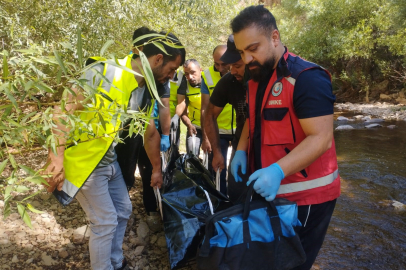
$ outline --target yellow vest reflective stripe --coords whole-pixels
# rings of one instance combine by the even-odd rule
[[[222,111],[218,117],[217,122],[220,134],[234,134],[236,127],[236,116],[231,104],[226,104]],[[221,78],[220,72],[215,71],[213,66],[210,67],[202,72],[202,76],[209,90],[210,96],[218,82]]]
[[[189,101],[188,108],[188,116],[192,124],[200,128],[201,126],[201,121],[200,123],[201,115],[201,92],[200,87],[196,88],[197,87],[192,87],[188,82],[187,84],[188,88],[186,92],[186,96],[187,96]]]
[[[106,64],[105,63],[103,74],[107,80],[111,82],[114,86],[110,87],[106,81],[102,80],[97,90],[99,91],[91,107],[84,112],[80,112],[80,119],[86,123],[91,123],[91,130],[84,130],[85,127],[79,123],[75,128],[75,140],[79,143],[66,149],[64,155],[64,160],[65,180],[62,191],[56,192],[55,197],[66,206],[74,197],[100,162],[112,144],[121,123],[119,114],[113,117],[109,114],[120,106],[124,107],[128,105],[129,100],[132,91],[138,87],[138,83],[135,79],[133,74],[122,69]],[[127,57],[118,61],[121,65],[131,69],[131,57]],[[105,130],[100,123],[100,114],[103,118],[105,123]],[[97,111],[90,108],[101,108]],[[104,60],[99,58],[94,58],[97,60]]]

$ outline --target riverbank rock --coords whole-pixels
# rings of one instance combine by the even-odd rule
[[[367,125],[364,127],[370,129],[373,128],[379,128],[383,126],[379,124],[369,124],[371,125]]]
[[[73,233],[73,243],[78,244],[82,244],[86,242],[89,239],[90,235],[90,227],[89,229],[87,225],[80,227],[76,229]]]
[[[386,121],[383,119],[375,118],[373,119],[369,119],[364,122],[366,123],[378,123]]]
[[[337,116],[337,121],[347,121],[350,119],[348,118],[343,116],[339,116],[338,118]]]
[[[394,210],[399,210],[403,211],[406,210],[406,206],[402,203],[398,201],[394,200],[393,201],[392,206],[396,209]]]
[[[355,115],[354,119],[361,119],[365,121],[371,119],[373,116],[380,119],[387,120],[402,120],[406,121],[406,109],[405,105],[399,104],[392,104],[385,102],[379,102],[367,104],[357,104],[348,102],[346,103],[341,103],[335,104],[335,108],[339,110],[357,112],[366,116]]]
[[[350,130],[355,128],[350,125],[341,125],[335,128],[337,129],[334,130]]]

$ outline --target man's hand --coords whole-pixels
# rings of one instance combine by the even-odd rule
[[[191,126],[190,124],[187,128],[188,136],[196,135],[197,133],[196,127],[195,126],[191,124]]]
[[[236,182],[242,182],[242,180],[238,173],[239,168],[241,167],[241,170],[242,174],[246,174],[247,162],[247,155],[245,151],[241,150],[237,150],[231,163],[231,172]]]
[[[210,140],[204,139],[202,142],[201,148],[205,154],[206,152],[209,153],[212,151],[211,145],[209,141]]]
[[[47,191],[49,192],[53,192],[56,187],[59,191],[62,190],[63,185],[65,178],[64,170],[63,165],[63,159],[53,158],[48,157],[48,160],[47,165],[49,162],[49,164],[44,171],[43,174],[50,175],[50,176],[46,178],[47,183],[48,182],[49,186],[47,186]]]
[[[224,158],[221,152],[219,151],[213,151],[213,155],[212,166],[215,171],[217,171],[219,169],[221,172],[225,167]]]
[[[153,171],[151,177],[151,187],[156,187],[161,188],[161,187],[163,183],[163,178],[162,173],[159,169],[159,171]]]
[[[281,182],[285,176],[283,171],[280,166],[276,162],[268,167],[255,171],[249,178],[247,184],[248,187],[252,181],[256,181],[253,187],[256,192],[263,197],[268,201],[273,201],[275,198]]]

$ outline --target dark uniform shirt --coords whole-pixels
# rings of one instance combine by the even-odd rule
[[[246,102],[245,97],[246,91],[246,87],[244,83],[237,80],[231,73],[227,73],[221,78],[215,87],[212,94],[210,98],[210,102],[215,106],[224,108],[226,104],[231,104],[236,113],[236,128],[235,135],[232,142],[232,145],[235,150],[237,147],[246,118],[247,113],[246,108]]]

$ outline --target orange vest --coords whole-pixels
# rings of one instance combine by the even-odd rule
[[[267,167],[276,162],[285,156],[304,140],[306,136],[301,126],[293,105],[293,95],[295,82],[300,73],[308,69],[317,68],[321,69],[321,67],[313,63],[306,61],[299,57],[286,51],[277,68],[273,74],[269,82],[262,102],[261,115],[261,162],[263,168]],[[279,198],[285,198],[300,205],[320,204],[337,198],[340,194],[340,179],[337,162],[334,139],[331,148],[328,150],[305,169],[301,171],[286,177],[282,181],[276,197]],[[258,83],[250,80],[247,101],[249,105],[249,119],[247,119],[249,124],[250,140],[248,154],[249,172],[254,172],[254,158],[253,139],[255,124],[255,103]]]

